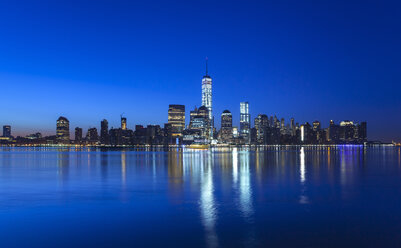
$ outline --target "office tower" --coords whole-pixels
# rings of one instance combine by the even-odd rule
[[[4,125],[3,128],[3,137],[9,137],[7,138],[11,137],[11,126],[9,125]]]
[[[77,142],[81,142],[82,140],[82,128],[76,127],[75,130],[75,141]]]
[[[193,119],[198,115],[198,110],[196,106],[195,106],[194,110],[191,110],[190,113],[190,119],[188,128],[191,129],[191,123],[193,123]]]
[[[327,134],[327,141],[331,142],[332,143],[337,143],[339,140],[339,126],[335,124],[333,120],[331,120],[328,128],[327,131],[326,136]]]
[[[274,121],[273,116],[270,116],[270,120],[269,123],[270,127],[274,127]]]
[[[342,142],[349,143],[347,142],[352,142],[354,138],[355,128],[354,122],[347,120],[340,122],[339,133],[339,138]]]
[[[312,129],[310,124],[307,121],[306,123],[300,126],[300,139],[302,143],[307,143],[311,142],[311,133]]]
[[[63,144],[68,144],[69,142],[70,135],[69,132],[69,122],[67,118],[60,116],[57,121],[56,134],[56,139],[58,143]]]
[[[233,138],[238,138],[239,136],[238,127],[235,126],[232,128],[233,132]]]
[[[291,135],[294,136],[295,136],[296,132],[295,122],[294,118],[291,118],[290,125]]]
[[[255,118],[254,123],[255,121],[256,137],[256,141],[259,143],[263,143],[265,139],[265,135],[269,126],[269,120],[267,115],[263,114],[260,114]]]
[[[221,134],[220,136],[222,141],[225,143],[226,143],[230,142],[233,136],[232,120],[232,115],[230,111],[228,110],[224,110],[221,116],[221,131],[220,129]]]
[[[300,140],[303,144],[304,143],[306,138],[304,137],[306,136],[305,133],[305,129],[304,125],[301,125],[300,128]]]
[[[121,116],[121,128],[122,130],[126,130],[127,128],[127,121],[126,117]]]
[[[367,122],[361,122],[358,129],[358,138],[360,142],[366,142],[367,140]]]
[[[185,127],[185,105],[179,105],[171,104],[170,106],[169,104],[168,117],[168,123],[171,124],[172,130],[172,136],[175,137],[182,136],[182,133]]]
[[[214,123],[212,111],[212,80],[210,76],[208,74],[208,62],[206,58],[206,73],[202,80],[202,106],[205,106],[208,110],[208,114],[210,125],[211,130],[210,131],[210,140],[213,136],[213,131]]]
[[[273,126],[275,128],[280,128],[280,124],[277,117],[275,116],[277,115],[274,115]]]
[[[86,140],[93,143],[93,142],[97,142],[98,140],[98,133],[96,128],[95,127],[93,128],[89,128],[87,133]]]
[[[318,122],[317,120],[313,122],[313,131],[319,131],[321,129],[321,125],[319,121]]]
[[[285,119],[283,118],[281,118],[280,125],[280,129],[282,134],[286,133],[285,132]]]
[[[247,102],[241,102],[240,105],[240,132],[245,141],[245,143],[249,143],[250,141],[250,120],[249,107],[249,103]]]
[[[191,112],[191,118],[189,126],[189,129],[196,132],[199,137],[200,135],[202,139],[210,139],[210,134],[211,130],[210,125],[211,127],[209,116],[209,112],[207,108],[208,107],[202,106],[199,109],[195,108],[195,110]]]
[[[101,122],[100,139],[101,144],[109,144],[109,136],[108,121],[105,119],[104,118]]]

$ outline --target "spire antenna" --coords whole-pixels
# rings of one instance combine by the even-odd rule
[[[208,57],[206,57],[206,76],[208,76]]]

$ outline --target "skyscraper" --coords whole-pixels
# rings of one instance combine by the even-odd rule
[[[122,130],[126,130],[127,128],[127,121],[126,117],[121,116],[121,128]]]
[[[220,132],[221,132],[220,136],[222,141],[225,143],[230,142],[233,136],[232,123],[232,115],[230,111],[228,110],[224,110],[221,116],[221,128]]]
[[[259,114],[255,119],[254,121],[256,130],[256,135],[258,143],[263,143],[265,139],[265,135],[269,126],[269,119],[267,115],[263,114]]]
[[[203,138],[201,139],[210,139],[210,134],[211,130],[210,125],[209,113],[208,109],[204,106],[201,106],[201,107],[197,109],[196,107],[194,111],[191,111],[191,118],[190,122],[189,127],[190,130],[195,131]]]
[[[3,128],[3,137],[9,137],[7,138],[11,137],[11,126],[9,125],[4,125]]]
[[[321,127],[321,126],[320,122],[316,120],[317,121],[315,121],[312,123],[313,127],[313,131],[319,131]]]
[[[69,122],[67,118],[61,116],[61,117],[58,118],[57,123],[56,134],[56,138],[57,142],[61,144],[65,144],[69,143],[70,134],[69,133]]]
[[[212,111],[212,80],[210,76],[208,74],[208,62],[206,58],[206,73],[202,80],[202,106],[205,106],[208,110],[209,118],[211,126],[210,137],[211,139],[213,136],[213,131],[214,123]]]
[[[292,137],[293,136],[295,136],[296,130],[295,126],[295,122],[294,118],[291,118],[290,127]]]
[[[169,105],[168,116],[168,123],[171,124],[172,130],[172,137],[181,136],[183,131],[185,127],[185,105],[181,105],[171,104]]]
[[[101,144],[109,144],[109,138],[108,121],[105,119],[104,118],[101,122],[100,139]]]
[[[94,126],[93,128],[89,128],[86,136],[86,141],[92,143],[96,143],[98,140],[98,133],[96,128]]]
[[[250,120],[249,107],[249,103],[247,102],[241,102],[240,105],[240,131],[241,135],[244,139],[246,143],[249,143],[250,141]]]
[[[82,128],[76,127],[75,130],[75,141],[77,142],[81,142],[82,140]]]

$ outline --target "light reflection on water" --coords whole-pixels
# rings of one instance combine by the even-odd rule
[[[17,240],[10,238],[17,234],[30,241],[33,247],[39,247],[46,241],[54,245],[56,240],[44,240],[46,236],[76,237],[65,242],[65,247],[77,245],[84,240],[88,246],[100,246],[94,240],[105,242],[107,238],[113,239],[117,232],[128,234],[119,238],[120,246],[145,246],[156,247],[173,245],[199,247],[267,246],[334,247],[343,245],[344,236],[356,246],[369,246],[384,236],[388,246],[401,241],[396,234],[401,226],[401,215],[399,193],[401,186],[401,161],[400,148],[370,148],[341,146],[337,147],[277,147],[265,149],[233,149],[152,151],[83,149],[25,148],[0,148],[0,247],[8,247],[13,241],[16,247],[24,247]],[[81,219],[86,219],[87,237],[80,237]],[[20,219],[15,216],[29,216],[30,220]],[[56,228],[50,228],[55,223],[64,223]],[[292,243],[291,238],[301,243]],[[101,225],[98,220],[105,218]]]

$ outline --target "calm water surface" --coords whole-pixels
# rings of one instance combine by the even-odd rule
[[[256,151],[239,149],[204,151],[183,150],[179,151],[156,151],[68,149],[46,148],[0,148],[0,247],[217,247],[401,247],[401,156],[399,147],[378,148],[344,147],[326,148],[273,148]]]

